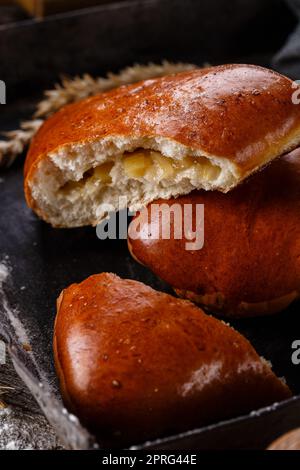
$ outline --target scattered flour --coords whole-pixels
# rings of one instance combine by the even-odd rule
[[[8,256],[5,256],[4,260],[0,264],[0,294],[2,298],[2,305],[4,312],[12,325],[19,341],[23,344],[30,344],[28,336],[22,324],[18,318],[16,312],[10,307],[5,294],[3,290],[3,286],[8,279],[10,275],[11,270],[8,263]]]
[[[0,450],[37,450],[41,449],[45,450],[50,449],[60,449],[62,448],[53,430],[43,415],[30,415],[20,409],[8,407],[0,411]]]
[[[10,270],[6,263],[2,262],[0,264],[0,291],[3,287],[3,285],[6,281],[10,273]]]

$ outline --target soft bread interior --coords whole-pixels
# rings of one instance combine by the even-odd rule
[[[103,140],[96,142],[87,142],[62,148],[50,154],[39,162],[37,169],[29,183],[36,210],[40,215],[54,226],[73,227],[98,223],[106,217],[110,206],[115,210],[125,209],[126,203],[125,198],[120,202],[119,196],[126,196],[128,207],[134,211],[159,198],[166,199],[188,193],[194,189],[219,190],[226,192],[237,184],[239,178],[235,173],[235,167],[226,159],[208,156],[166,139],[138,139],[134,142],[116,138],[112,140]]]

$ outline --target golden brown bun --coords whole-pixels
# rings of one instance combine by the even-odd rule
[[[45,122],[32,142],[25,164],[25,192],[28,205],[47,221],[56,226],[75,226],[98,223],[105,214],[91,205],[97,201],[97,205],[107,199],[115,204],[112,188],[120,190],[120,195],[128,192],[129,205],[135,210],[160,197],[166,198],[186,194],[194,189],[220,190],[226,193],[247,176],[276,157],[295,148],[300,143],[300,106],[293,104],[292,99],[293,88],[291,80],[273,71],[253,65],[224,65],[216,67],[194,70],[121,87],[112,91],[66,106]],[[156,150],[175,165],[187,157],[192,157],[194,167],[187,172],[185,164],[178,179],[178,164],[174,175],[156,176],[155,184],[150,184],[145,175],[126,179],[126,185],[122,187],[126,177],[120,165],[116,166],[123,154],[140,148]],[[90,170],[109,161],[115,164],[114,171],[110,171],[111,181],[103,185],[96,194],[87,191],[86,183],[91,176]],[[73,182],[80,182],[77,193]]]
[[[268,446],[267,450],[279,450],[277,451],[284,450],[300,450],[300,429],[298,428],[293,430],[286,433],[280,437],[279,437]]]
[[[202,249],[188,252],[185,248],[186,240],[161,240],[129,240],[134,257],[147,266],[158,276],[173,286],[179,295],[190,299],[206,307],[213,312],[228,316],[242,317],[274,313],[284,309],[300,294],[300,150],[292,153],[277,160],[261,172],[253,176],[242,185],[227,194],[199,191],[175,200],[163,201],[169,205],[174,204],[204,204],[204,245]],[[147,217],[143,219],[142,228],[145,234],[149,231]],[[157,217],[153,221],[157,227],[159,222]],[[171,234],[175,232],[172,227]]]
[[[54,356],[62,394],[66,406],[91,430],[102,440],[114,439],[124,444],[131,444],[237,415],[292,396],[289,388],[273,374],[267,362],[261,359],[247,340],[229,326],[207,315],[191,303],[157,291],[137,281],[123,280],[113,274],[102,273],[90,277],[81,283],[72,285],[63,291],[59,299],[54,336]]]

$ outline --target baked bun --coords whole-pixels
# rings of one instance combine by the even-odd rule
[[[171,240],[161,238],[163,218],[159,218],[158,211],[151,213],[151,205],[148,206],[147,214],[140,218],[140,231],[136,231],[135,240],[129,239],[130,250],[136,259],[150,268],[154,273],[172,286],[180,296],[193,300],[213,312],[228,316],[243,317],[275,313],[287,307],[300,293],[300,151],[298,150],[275,161],[265,169],[251,177],[243,184],[226,194],[215,192],[195,191],[189,195],[167,201],[156,201],[157,205],[162,202],[171,206],[176,202],[182,209],[185,204],[193,204],[193,223],[195,227],[195,204],[204,204],[204,245],[202,249],[192,251],[186,250],[187,239],[174,239],[174,219],[170,230]],[[146,239],[145,234],[152,232],[153,238]]]
[[[38,132],[32,143],[25,163],[25,191],[28,204],[41,217],[55,226],[72,227],[99,223],[111,209],[123,209],[127,204],[132,210],[137,210],[156,199],[186,194],[195,189],[229,191],[248,175],[278,156],[296,147],[300,141],[300,107],[292,103],[293,88],[291,80],[273,71],[250,65],[226,65],[190,71],[125,86],[65,107],[47,120]],[[126,196],[127,200],[119,201],[119,196]]]
[[[292,396],[289,388],[274,375],[266,361],[260,358],[248,341],[231,327],[206,314],[191,303],[157,291],[137,281],[121,279],[113,274],[103,273],[90,277],[81,283],[72,285],[63,291],[59,299],[54,335],[54,356],[62,394],[66,406],[103,442],[117,442],[126,445],[192,428],[203,424],[238,415]]]
[[[279,437],[268,446],[267,450],[276,450],[280,451],[285,450],[300,450],[300,429],[298,428],[297,428],[290,431]]]

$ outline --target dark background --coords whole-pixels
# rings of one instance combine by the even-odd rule
[[[213,64],[229,62],[253,62],[261,64],[269,64],[273,56],[283,45],[297,23],[296,16],[284,0],[142,0],[138,1],[111,2],[107,5],[48,17],[44,20],[26,20],[0,25],[0,77],[7,82],[9,103],[16,97],[51,86],[63,74],[75,75],[88,72],[96,75],[104,74],[109,70],[117,70],[135,62],[159,61],[163,59],[189,61],[199,64],[206,62]]]
[[[205,1],[187,0],[145,0],[119,3],[46,18],[42,21],[23,18],[15,22],[1,22],[0,27],[0,78],[6,82],[8,104],[0,107],[0,130],[16,128],[21,119],[30,117],[36,101],[46,87],[52,87],[62,74],[75,75],[88,72],[94,75],[104,75],[109,71],[116,71],[135,62],[144,63],[164,60],[215,64],[229,62],[246,62],[270,66],[280,70],[290,65],[291,76],[297,78],[297,57],[293,61],[293,55],[278,55],[297,26],[296,13],[282,0],[209,0]],[[22,172],[23,156],[9,170],[1,172],[0,256],[8,255],[13,275],[13,281],[8,290],[9,301],[17,310],[22,321],[30,333],[31,343],[39,363],[55,389],[56,385],[52,361],[51,344],[56,298],[62,288],[95,272],[112,271],[122,276],[143,281],[156,288],[168,291],[168,287],[130,257],[124,240],[98,241],[94,228],[67,230],[55,230],[40,220],[26,207],[22,186]],[[210,430],[205,430],[181,441],[183,447],[263,447],[280,433],[300,424],[299,401],[288,404],[281,409]],[[291,363],[291,344],[299,333],[299,304],[294,304],[289,310],[273,317],[233,322],[235,326],[250,339],[260,354],[271,360],[275,370],[280,376],[284,375],[296,394],[300,394],[300,377],[297,367]]]

